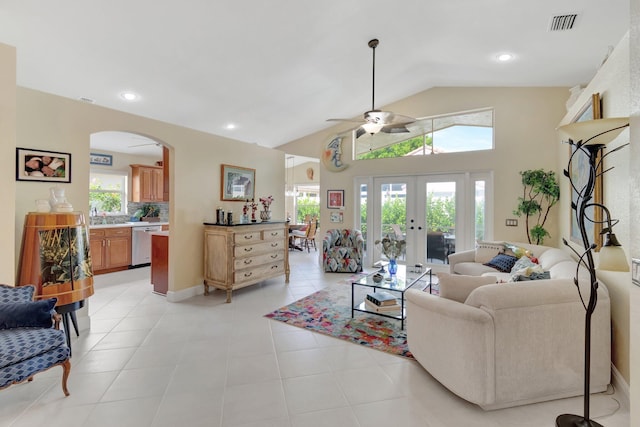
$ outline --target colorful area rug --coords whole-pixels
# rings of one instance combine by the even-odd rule
[[[388,319],[372,314],[360,312],[355,312],[353,320],[351,316],[351,286],[337,285],[317,292],[265,315],[266,317],[309,330],[352,342],[392,354],[414,359],[409,350],[405,331],[400,329],[400,320]]]

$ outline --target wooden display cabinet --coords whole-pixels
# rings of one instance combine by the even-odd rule
[[[92,254],[84,216],[81,212],[59,213],[42,213],[32,212],[25,216],[24,230],[22,238],[21,252],[18,269],[17,286],[32,284],[36,286],[36,299],[57,298],[57,306],[65,306],[80,302],[92,295],[94,291],[93,286]]]

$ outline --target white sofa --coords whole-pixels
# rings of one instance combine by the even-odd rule
[[[579,395],[583,395],[584,373],[584,327],[585,311],[574,283],[577,264],[566,251],[551,247],[514,243],[531,251],[545,270],[550,272],[551,279],[521,282],[489,284],[475,287],[466,298],[458,301],[411,289],[406,292],[408,345],[416,360],[435,378],[456,395],[489,410]],[[591,393],[604,391],[610,382],[611,357],[610,302],[607,288],[600,282],[597,307],[592,318]],[[493,275],[504,278],[504,274],[475,261],[476,251],[470,250],[449,255],[451,273],[470,275]],[[589,300],[589,276],[583,267],[579,284],[585,302]],[[450,279],[463,280],[464,276],[451,276]]]

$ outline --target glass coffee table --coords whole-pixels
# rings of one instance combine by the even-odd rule
[[[406,265],[398,265],[398,270],[396,275],[391,278],[387,270],[373,273],[351,283],[351,317],[353,318],[356,311],[363,312],[401,321],[401,329],[404,329],[404,323],[406,316],[404,293],[408,289],[413,287],[424,290],[431,287],[432,277],[432,273],[430,268],[422,268],[420,272],[407,271]],[[379,290],[384,291],[398,296],[399,302],[399,308],[393,311],[384,312],[371,310],[365,301],[366,293],[374,293]],[[375,282],[373,276],[377,273],[383,274],[384,278],[379,282]]]

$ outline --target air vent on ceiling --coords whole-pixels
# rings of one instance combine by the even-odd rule
[[[91,103],[92,105],[96,101],[90,98],[84,97],[80,97],[79,100],[86,103]]]
[[[566,14],[564,15],[559,15],[553,16],[551,20],[550,25],[549,31],[559,31],[570,30],[574,27],[578,14]]]

